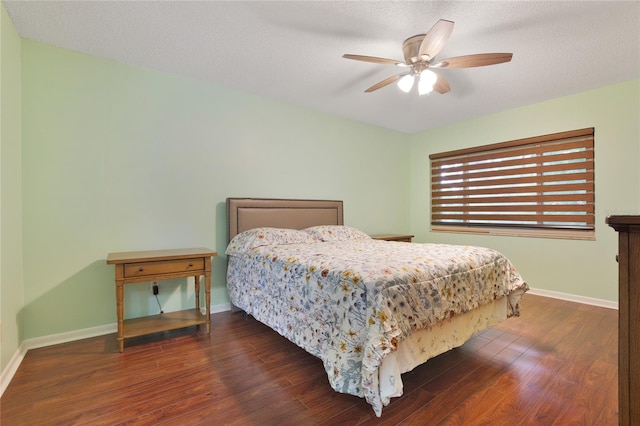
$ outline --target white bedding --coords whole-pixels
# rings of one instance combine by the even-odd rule
[[[416,330],[398,345],[397,350],[389,353],[384,358],[379,369],[380,397],[383,405],[388,405],[391,397],[398,397],[402,395],[403,389],[401,374],[410,371],[434,357],[462,345],[471,337],[478,332],[507,319],[507,309],[508,301],[506,296],[485,305],[481,306],[465,314],[449,318],[425,329]]]

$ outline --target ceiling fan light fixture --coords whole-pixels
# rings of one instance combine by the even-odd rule
[[[437,75],[431,71],[425,68],[420,74],[420,78],[418,84],[418,91],[420,95],[428,94],[433,91],[433,87],[437,80]]]
[[[423,95],[428,94],[433,91],[433,86],[430,86],[423,81],[421,79],[418,84],[418,91],[419,95]]]
[[[451,89],[449,84],[445,78],[430,72],[427,68],[443,69],[480,67],[508,62],[512,59],[513,53],[483,53],[452,57],[434,62],[434,60],[447,42],[453,30],[454,22],[448,20],[440,19],[424,34],[419,34],[408,38],[403,42],[402,49],[405,61],[363,55],[343,54],[343,58],[380,64],[391,64],[403,67],[408,67],[409,71],[393,75],[381,81],[366,89],[364,93],[369,93],[396,82],[399,88],[406,93],[410,92],[417,78],[418,82],[418,91],[420,95],[427,94],[434,90],[440,94],[448,93]]]
[[[399,79],[397,84],[398,86],[403,92],[408,93],[411,89],[413,87],[414,81],[414,76],[411,74],[407,74],[405,75]]]

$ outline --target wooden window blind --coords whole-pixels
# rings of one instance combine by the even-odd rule
[[[578,130],[441,153],[431,155],[431,224],[450,227],[534,228],[593,231],[595,226],[594,200],[594,128]]]

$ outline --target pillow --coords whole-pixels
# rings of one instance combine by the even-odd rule
[[[271,245],[280,245],[304,243],[312,243],[320,241],[305,231],[281,228],[262,227],[248,230],[236,235],[230,242],[225,253],[228,255],[235,255],[245,253],[256,247]]]
[[[372,237],[357,229],[345,226],[337,225],[322,225],[307,228],[303,230],[316,238],[325,242],[329,242],[364,239],[369,239]]]

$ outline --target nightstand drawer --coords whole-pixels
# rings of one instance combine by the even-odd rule
[[[204,269],[204,258],[196,258],[192,259],[182,259],[170,261],[133,263],[124,265],[124,278],[138,277],[150,275],[154,275],[186,272],[191,271],[198,271]]]

